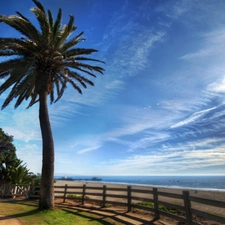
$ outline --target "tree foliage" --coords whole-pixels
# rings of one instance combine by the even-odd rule
[[[7,134],[0,128],[0,172],[1,182],[9,184],[27,184],[31,183],[31,182],[35,176],[27,167],[26,163],[23,163],[23,161],[17,158],[16,153],[16,149],[13,143],[13,136],[11,136]]]
[[[11,136],[7,134],[0,128],[0,165],[1,167],[3,163],[8,164],[12,163],[16,158],[16,149],[12,142],[13,142],[13,136]]]
[[[13,163],[7,164],[3,164],[0,169],[1,173],[2,174],[4,179],[3,178],[4,183],[11,184],[28,184],[32,183],[32,182],[35,177],[35,176],[32,172],[31,173],[27,167],[26,163],[19,159],[17,159],[12,162]]]

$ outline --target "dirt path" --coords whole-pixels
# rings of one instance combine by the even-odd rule
[[[9,217],[1,215],[0,216],[0,225],[22,225],[22,223],[16,218]]]

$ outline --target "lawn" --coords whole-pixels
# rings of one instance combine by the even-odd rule
[[[25,225],[54,225],[83,225],[110,225],[112,224],[117,225],[121,225],[124,223],[120,223],[108,217],[95,214],[71,208],[66,207],[56,206],[54,210],[39,211],[37,208],[39,203],[37,201],[25,200],[18,201],[18,200],[14,201],[10,200],[11,201],[0,201],[0,215],[4,215],[17,218]]]

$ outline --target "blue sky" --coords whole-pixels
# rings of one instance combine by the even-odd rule
[[[75,18],[75,23],[78,28],[75,34],[84,30],[84,37],[88,40],[79,46],[96,48],[100,51],[93,56],[106,62],[104,75],[99,75],[94,81],[96,86],[86,89],[81,96],[71,88],[67,89],[62,99],[55,104],[49,106],[50,115],[55,143],[55,174],[72,175],[210,175],[225,175],[225,13],[225,0],[179,0],[175,1],[171,0],[81,0],[71,1],[43,0],[46,9],[51,9],[55,16],[59,7],[63,8],[64,24],[69,20],[69,14],[73,14]],[[41,138],[38,117],[38,105],[26,110],[27,102],[15,110],[12,105],[0,112],[0,127],[9,134],[14,136],[14,143],[17,149],[17,156],[25,162],[30,170],[36,173],[41,171]],[[14,14],[19,11],[36,23],[33,14],[28,10],[35,5],[32,1],[1,0],[1,7],[0,14]],[[1,37],[18,37],[18,33],[5,25],[0,23]],[[0,105],[4,100],[6,94],[1,94],[0,99]]]

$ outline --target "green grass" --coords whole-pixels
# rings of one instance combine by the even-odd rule
[[[40,211],[37,209],[38,205],[37,201],[31,201],[25,200],[17,201],[4,201],[0,202],[0,214],[5,215],[11,217],[15,217],[19,219],[24,225],[71,225],[108,225],[112,224],[117,225],[121,225],[122,223],[117,222],[112,219],[108,217],[95,214],[83,211],[78,210],[64,206],[62,207],[56,206],[54,210],[50,210]]]
[[[70,198],[81,199],[82,197],[82,196],[74,194],[67,194],[67,197]]]
[[[143,202],[139,202],[138,205],[150,208],[154,208],[154,203],[150,202],[149,202],[141,201]],[[165,212],[171,213],[175,213],[175,210],[174,209],[170,209],[162,205],[159,205],[159,209]]]

